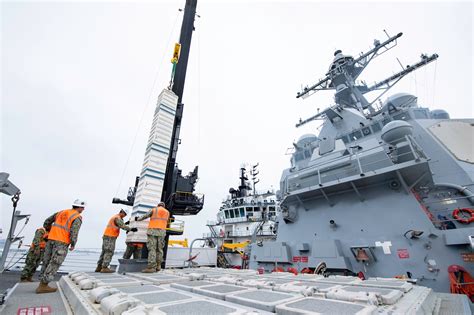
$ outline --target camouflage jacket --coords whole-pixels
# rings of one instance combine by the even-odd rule
[[[123,219],[120,218],[116,218],[114,221],[114,222],[119,228],[124,230],[128,232],[131,228],[127,225],[124,223]]]
[[[34,237],[31,244],[33,248],[39,248],[40,244],[43,239],[44,234],[46,233],[45,230],[39,228],[39,229],[36,230]]]
[[[82,218],[80,217],[74,220],[71,225],[70,232],[70,245],[73,246],[77,243],[78,235],[82,222]],[[46,230],[50,230],[51,226],[55,222],[58,212],[52,215],[45,220],[43,226]]]

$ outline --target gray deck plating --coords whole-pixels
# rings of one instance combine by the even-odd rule
[[[117,314],[129,315],[148,314],[248,314],[253,313],[268,314],[275,312],[282,314],[306,314],[311,311],[317,314],[395,314],[399,313],[434,314],[471,314],[470,305],[466,296],[434,293],[431,289],[392,279],[372,279],[364,282],[351,277],[345,278],[341,277],[323,278],[315,275],[297,276],[286,274],[263,275],[251,274],[247,271],[234,271],[222,269],[203,268],[199,270],[166,270],[157,274],[116,274],[74,273],[60,279],[60,285],[74,314],[88,315]],[[20,306],[36,306],[35,299],[51,306],[56,298],[56,303],[62,303],[59,295],[50,294],[38,296],[34,292],[35,284],[25,284],[22,290],[15,290],[11,298],[7,301],[9,309],[5,314],[15,314]],[[285,280],[269,289],[265,288],[257,289],[253,283],[244,280],[266,283],[276,280]],[[172,283],[157,284],[153,281],[177,278]],[[241,285],[228,284],[230,278]],[[55,314],[63,314],[65,308],[63,303],[60,311]],[[208,279],[207,274],[213,276]],[[58,308],[54,306],[53,312]]]
[[[39,295],[34,292],[39,283],[18,283],[11,295],[7,300],[2,309],[0,306],[0,314],[10,315],[11,314],[18,314],[20,308],[38,307],[43,306],[49,307],[52,315],[58,315],[71,314],[65,304],[60,292],[59,291],[46,295]],[[30,315],[35,313],[26,313]]]
[[[235,302],[233,303],[240,304],[250,306],[259,309],[265,310],[270,312],[274,312],[277,305],[297,299],[301,296],[296,295],[263,290],[253,290],[250,291],[228,295],[225,297],[226,301]]]
[[[136,298],[147,304],[161,304],[167,302],[173,302],[185,300],[192,299],[192,296],[180,293],[173,291],[164,290],[157,292],[151,292],[136,294],[132,296]]]
[[[276,307],[277,314],[287,315],[306,314],[310,313],[311,314],[371,314],[375,311],[375,307],[371,306],[366,306],[349,303],[338,301],[333,301],[325,300],[317,298],[304,298],[297,301],[290,302]]]

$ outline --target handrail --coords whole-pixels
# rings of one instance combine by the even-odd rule
[[[184,231],[184,226],[185,222],[183,220],[175,219],[169,219],[168,222],[168,226],[166,229],[166,230],[171,231],[177,231],[181,232]]]
[[[330,170],[325,172],[324,167],[330,165],[337,165],[337,162],[348,161],[346,162],[353,161],[355,158],[359,172],[359,175],[371,170],[367,170],[366,166],[380,162],[387,161],[394,165],[394,160],[407,155],[413,155],[413,160],[419,159],[419,157],[426,158],[423,152],[419,147],[411,136],[406,136],[393,140],[397,142],[404,139],[407,143],[410,149],[410,152],[399,153],[387,152],[385,147],[388,144],[381,144],[363,151],[358,152],[354,150],[349,151],[349,155],[344,155],[328,161],[323,162],[319,164],[315,164],[300,170],[302,171],[285,178],[284,183],[285,193],[289,193],[292,187],[289,186],[289,181],[295,178],[312,177],[317,174],[318,176],[318,184],[322,186],[324,175],[321,174],[332,171]],[[376,151],[385,153],[384,158],[379,160],[373,161],[366,163],[361,163],[361,158],[369,155],[368,153],[374,150],[378,150]],[[347,178],[347,167],[343,171],[331,174],[331,177],[336,178],[333,180],[340,180],[339,175],[344,174]],[[351,163],[351,167],[356,166]]]

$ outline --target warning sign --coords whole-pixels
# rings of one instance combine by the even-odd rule
[[[300,262],[307,263],[308,261],[308,257],[306,256],[294,256],[293,258],[293,262]]]
[[[461,253],[461,258],[462,256],[463,261],[468,262],[474,262],[474,253]]]
[[[397,252],[399,258],[402,259],[408,259],[410,257],[409,254],[408,250],[406,249],[398,249]]]
[[[35,306],[31,307],[19,308],[17,312],[17,315],[34,315],[51,314],[51,310],[50,306]]]

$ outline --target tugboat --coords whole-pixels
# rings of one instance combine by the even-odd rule
[[[210,244],[217,247],[218,251],[218,259],[217,263],[219,267],[244,269],[248,268],[248,245],[252,243],[275,240],[277,231],[276,218],[280,211],[276,201],[276,196],[272,189],[264,192],[257,192],[256,185],[259,181],[257,178],[258,170],[256,165],[251,166],[250,174],[252,177],[250,183],[247,173],[247,169],[244,164],[240,169],[240,184],[237,189],[230,188],[228,197],[224,200],[218,212],[216,221],[208,221],[207,225],[210,230],[205,236]]]
[[[272,270],[276,265],[283,269],[291,268],[325,274],[358,275],[362,278],[376,277],[403,278],[439,292],[465,293],[474,301],[474,288],[472,275],[474,270],[474,119],[451,119],[446,110],[431,110],[418,103],[417,96],[404,93],[396,94],[379,103],[383,95],[405,76],[437,59],[439,55],[421,55],[421,60],[370,86],[358,79],[371,61],[396,46],[400,33],[383,41],[375,40],[373,49],[354,57],[337,50],[324,78],[297,94],[297,98],[304,98],[319,91],[335,90],[335,103],[312,117],[298,122],[296,127],[318,120],[322,122],[319,135],[303,135],[294,145],[290,168],[283,171],[278,198],[282,212],[278,220],[279,227],[276,241],[251,246],[250,268]]]

